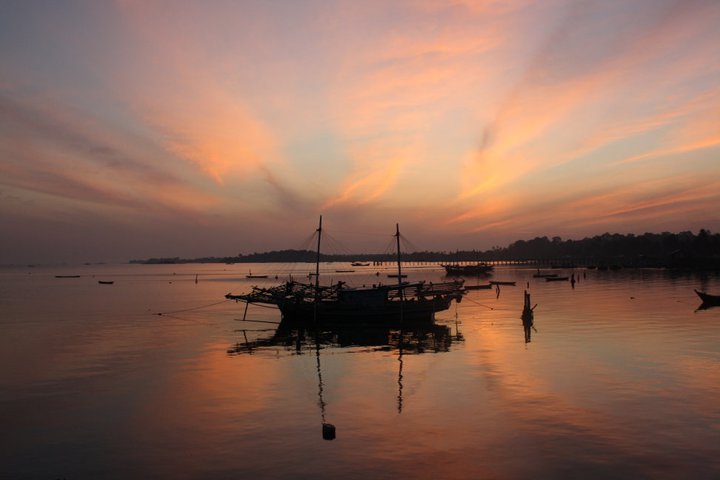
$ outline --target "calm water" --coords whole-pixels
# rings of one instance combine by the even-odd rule
[[[287,265],[103,265],[79,267],[0,269],[0,477],[44,479],[127,478],[401,478],[720,478],[720,307],[699,311],[693,287],[720,294],[719,276],[679,275],[661,271],[577,272],[580,280],[573,290],[568,282],[551,283],[531,277],[535,270],[499,267],[493,279],[517,281],[519,286],[470,292],[458,307],[438,315],[435,327],[421,330],[300,332],[279,328],[277,310],[251,306],[243,323],[243,305],[222,301],[224,293],[246,291],[252,283],[274,284],[274,275],[287,275]],[[325,280],[344,279],[355,285],[387,280],[378,267],[357,267],[355,273],[335,273],[346,264],[324,264]],[[520,317],[527,281],[535,305],[535,326],[528,344]],[[439,280],[443,271],[429,267],[409,267],[410,279]],[[336,426],[336,440],[322,440],[322,420]],[[249,268],[254,274],[269,273],[271,280],[245,280]],[[307,274],[314,266],[295,266],[295,276]],[[114,280],[114,285],[99,285],[97,280]],[[54,278],[75,273],[81,278]]]

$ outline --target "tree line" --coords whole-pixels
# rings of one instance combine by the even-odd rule
[[[457,262],[480,261],[490,262],[511,261],[533,261],[544,262],[556,260],[568,264],[585,265],[594,264],[598,265],[609,264],[624,266],[634,266],[720,269],[720,234],[714,234],[702,228],[697,234],[687,231],[676,233],[613,234],[607,233],[579,240],[563,239],[557,236],[550,238],[546,236],[525,240],[518,240],[505,247],[496,246],[488,250],[429,251],[403,252],[402,257],[405,262]],[[315,262],[317,253],[309,250],[275,250],[265,252],[223,257],[205,257],[192,259],[172,258],[152,258],[145,260],[131,260],[130,263],[155,264],[200,263],[272,263]],[[321,262],[350,262],[355,261],[386,262],[395,261],[395,254],[335,254],[321,253]]]

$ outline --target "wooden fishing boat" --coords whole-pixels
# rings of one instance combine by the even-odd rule
[[[561,276],[556,276],[554,277],[545,277],[545,280],[549,282],[556,281],[568,281],[570,277],[566,276],[560,277]]]
[[[490,283],[486,284],[472,285],[465,285],[464,288],[466,290],[472,290],[491,289],[494,285]]]
[[[720,295],[713,295],[703,292],[697,291],[699,290],[694,290],[695,292],[705,305],[712,306],[720,306]]]
[[[515,286],[517,282],[513,281],[490,281],[489,284],[492,285],[500,285]]]
[[[99,279],[98,284],[107,285],[115,284],[114,283],[114,281],[106,281],[100,280]]]
[[[407,278],[407,275],[405,274],[400,275],[396,274],[388,274],[387,277],[390,278]]]
[[[56,275],[55,278],[80,278],[80,275]]]
[[[370,262],[361,262],[357,261],[351,263],[351,266],[369,266],[370,264]]]
[[[398,283],[385,285],[379,284],[368,287],[351,287],[342,281],[329,285],[320,285],[319,263],[322,228],[322,216],[317,230],[318,238],[316,269],[314,276],[314,283],[302,283],[291,279],[274,287],[266,288],[254,286],[250,293],[236,295],[228,293],[225,297],[232,300],[275,306],[279,309],[283,319],[289,321],[355,322],[400,321],[432,321],[436,312],[448,310],[453,300],[460,302],[464,293],[462,280],[438,283],[421,281],[417,282],[403,282],[400,258],[400,239],[399,226],[396,226],[396,234],[398,257]]]

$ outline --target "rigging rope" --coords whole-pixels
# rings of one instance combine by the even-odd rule
[[[210,304],[178,310],[165,312],[159,312],[152,314],[160,316],[164,315],[171,315],[176,313],[180,313],[184,312],[197,310],[221,304],[232,300],[226,299],[221,301]]]

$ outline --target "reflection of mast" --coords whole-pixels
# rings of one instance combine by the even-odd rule
[[[325,418],[325,408],[326,404],[323,397],[323,392],[324,388],[321,371],[320,356],[320,344],[319,337],[316,330],[316,364],[318,375],[318,389],[319,405],[321,410],[322,432],[323,439],[327,440],[331,440],[335,439],[335,426],[332,424],[326,423]]]
[[[402,341],[403,333],[401,329],[399,340],[399,353],[398,360],[399,364],[398,377],[398,414],[402,413],[403,401],[403,382],[402,384],[403,376],[403,343]]]

